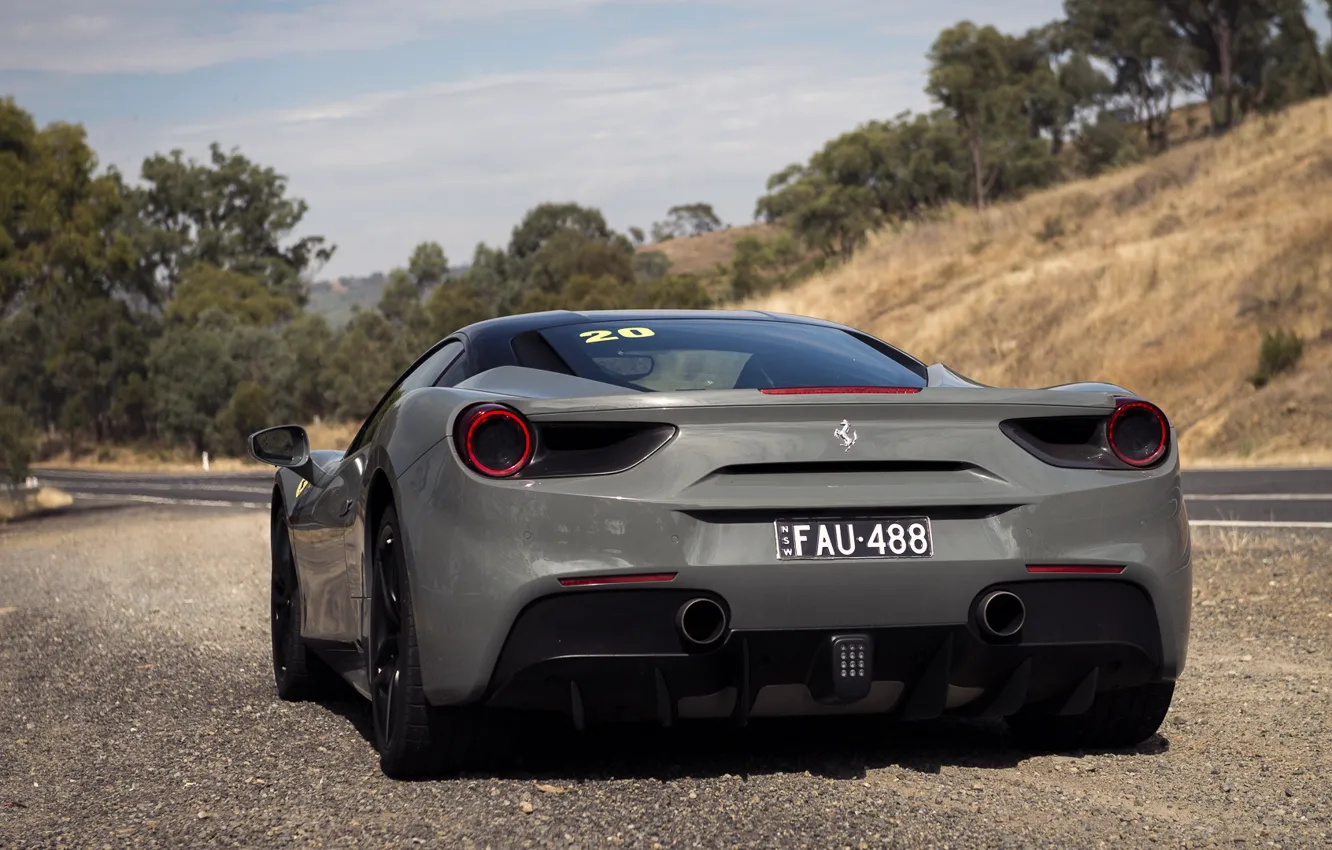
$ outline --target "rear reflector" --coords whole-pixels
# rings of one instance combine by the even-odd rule
[[[760,392],[771,395],[840,394],[914,394],[920,392],[920,388],[893,387],[852,386],[850,387],[804,387],[782,388],[761,388]]]
[[[663,574],[623,575],[567,578],[558,579],[560,584],[567,587],[605,585],[635,583],[666,582],[672,581],[678,573],[664,573]]]
[[[1071,565],[1067,566],[1059,565],[1028,565],[1026,570],[1031,573],[1100,574],[1122,574],[1126,568],[1122,566],[1105,566]]]

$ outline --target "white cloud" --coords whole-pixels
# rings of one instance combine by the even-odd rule
[[[341,50],[372,50],[436,35],[448,24],[518,13],[545,13],[578,11],[614,0],[323,0],[291,10],[261,11],[231,8],[211,0],[5,0],[5,26],[0,29],[0,69],[90,74],[117,72],[179,72],[223,63],[287,55],[308,55]]]
[[[672,3],[676,0],[319,0],[284,9],[280,2],[265,10],[214,0],[5,0],[0,39],[0,69],[85,74],[114,73],[172,73],[237,61],[348,50],[374,50],[433,37],[446,37],[466,22],[517,15],[526,17],[584,13],[613,5],[624,6]],[[716,0],[715,5],[754,13],[749,26],[824,24],[835,20],[892,36],[931,36],[942,27],[963,17],[1002,18],[1033,23],[1059,11],[1059,0],[1008,0],[1002,10],[983,0],[961,0],[924,6],[916,0],[827,0],[821,4],[801,0]],[[655,54],[670,46],[668,39],[644,35],[621,43],[619,59]]]
[[[793,160],[803,160],[828,138],[870,118],[924,105],[919,70],[879,66],[871,73],[830,56],[789,52],[723,64],[698,61],[619,65],[588,70],[504,74],[414,88],[188,126],[155,126],[127,122],[90,125],[90,141],[107,159],[132,176],[145,153],[179,147],[198,157],[214,139],[288,175],[292,193],[309,201],[308,231],[326,235],[341,246],[328,274],[362,273],[404,262],[412,246],[425,238],[442,241],[454,262],[467,259],[477,241],[502,242],[527,209],[545,200],[572,200],[600,207],[616,227],[647,226],[673,204],[698,200],[712,202],[731,223],[748,223],[767,176]]]
[[[583,67],[492,74],[312,102],[285,110],[229,115],[210,112],[195,122],[122,118],[85,122],[100,157],[133,177],[145,155],[178,147],[199,158],[215,140],[289,176],[291,192],[310,203],[305,232],[322,233],[340,246],[329,274],[365,273],[403,262],[416,242],[438,238],[455,261],[468,259],[476,242],[502,243],[527,209],[544,200],[571,200],[600,207],[616,227],[648,226],[675,203],[709,201],[732,223],[748,222],[768,176],[792,161],[802,161],[829,138],[871,118],[923,107],[924,53],[934,32],[961,17],[995,19],[999,10],[977,0],[959,0],[924,7],[910,0],[717,0],[751,14],[744,25],[778,33],[785,46],[747,52],[727,38],[736,32],[701,25],[696,38],[642,30],[582,57]],[[560,15],[599,11],[612,4],[668,3],[674,0],[333,0],[308,5],[270,3],[259,11],[213,0],[5,0],[5,27],[0,30],[0,67],[78,73],[141,71],[168,72],[276,55],[382,47],[459,31],[453,24],[475,18],[531,11],[558,40]],[[891,47],[871,53],[790,45],[806,24],[833,22],[853,32],[884,32]],[[1013,0],[997,23],[1010,29],[1037,23],[1058,12],[1059,0]]]
[[[650,56],[662,54],[680,45],[676,38],[657,36],[645,36],[630,38],[612,46],[605,54],[606,58],[619,60],[630,59],[638,59]]]

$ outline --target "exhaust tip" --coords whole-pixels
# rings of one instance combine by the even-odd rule
[[[1020,631],[1025,621],[1025,606],[1018,596],[1008,591],[994,591],[981,598],[976,607],[976,622],[982,633],[993,638],[1004,638],[1011,637]]]
[[[727,623],[726,613],[720,604],[710,598],[696,598],[687,601],[677,610],[676,621],[677,629],[685,640],[697,646],[708,646],[720,640],[725,631]]]

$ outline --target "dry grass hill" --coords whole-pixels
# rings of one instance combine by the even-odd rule
[[[1148,163],[1087,182],[1072,183],[984,213],[957,211],[949,220],[880,234],[846,267],[746,305],[833,319],[864,328],[931,362],[940,360],[968,377],[990,384],[1025,387],[1079,380],[1112,381],[1160,402],[1179,429],[1186,463],[1332,463],[1332,100],[1320,99],[1270,119],[1254,119],[1223,138],[1190,143]],[[1258,390],[1247,379],[1257,368],[1262,332],[1279,328],[1295,331],[1305,340],[1302,360]]]
[[[730,263],[735,252],[735,243],[744,236],[753,236],[763,239],[771,238],[780,232],[780,227],[760,223],[733,227],[704,235],[646,244],[637,249],[640,253],[659,252],[664,253],[671,263],[670,273],[706,275],[713,272],[718,264],[725,265]]]

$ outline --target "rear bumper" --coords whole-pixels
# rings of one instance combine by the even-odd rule
[[[936,556],[926,561],[777,561],[772,518],[609,494],[608,488],[634,489],[618,475],[595,481],[478,483],[459,471],[451,455],[436,449],[400,478],[398,495],[416,615],[425,696],[436,705],[475,703],[568,707],[570,680],[592,679],[597,669],[611,670],[608,679],[650,681],[655,717],[659,676],[665,678],[669,700],[683,717],[680,699],[717,693],[735,685],[736,653],[750,652],[749,677],[768,675],[759,660],[765,653],[803,670],[815,645],[833,634],[857,632],[874,634],[877,694],[900,688],[902,699],[920,679],[922,658],[936,659],[950,634],[945,677],[954,706],[976,687],[988,693],[1030,657],[1027,703],[1048,698],[1095,668],[1099,689],[1177,678],[1186,662],[1192,591],[1189,533],[1175,457],[1153,473],[1054,470],[1047,490],[978,509],[885,499],[873,513],[931,516]],[[567,631],[546,631],[538,641],[523,637],[531,615],[555,599],[615,599],[610,589],[561,587],[561,576],[677,572],[673,583],[643,592],[663,605],[624,621],[608,609],[576,607]],[[982,643],[969,622],[974,601],[989,587],[1018,588],[1056,587],[1063,632],[1031,620],[1018,647]],[[672,628],[681,593],[712,595],[726,601],[732,630],[723,647],[704,657],[681,652]],[[1105,640],[1087,638],[1078,630],[1116,615],[1125,610],[1151,631]],[[1117,576],[1035,576],[1026,566],[1063,564],[1123,566]],[[635,643],[640,621],[665,630],[673,646]],[[830,488],[820,504],[865,513],[865,506]],[[532,683],[548,676],[562,682],[553,698]],[[783,671],[770,685],[795,685],[806,676]],[[750,682],[755,714],[769,703]],[[577,642],[601,633],[595,652]],[[1020,470],[1033,461],[1013,445]],[[621,623],[612,631],[597,632],[598,621]],[[1137,597],[1120,597],[1114,588],[1132,588]]]
[[[1010,590],[1023,600],[1027,614],[1022,630],[1011,638],[986,638],[973,623],[833,629],[730,629],[715,649],[693,651],[676,633],[674,614],[685,601],[706,595],[726,604],[717,594],[686,589],[592,590],[548,596],[529,605],[515,621],[491,679],[485,701],[492,706],[566,713],[576,725],[618,721],[655,721],[668,725],[680,719],[887,712],[907,720],[950,714],[1000,718],[1022,709],[1076,714],[1086,710],[1094,693],[1163,679],[1161,632],[1152,601],[1139,586],[1119,580],[1017,580],[984,588]],[[849,702],[836,698],[831,638],[852,632],[872,640],[869,695]]]

